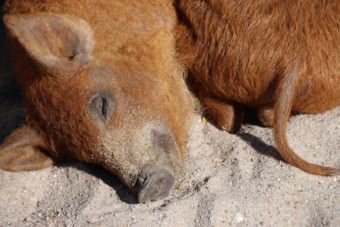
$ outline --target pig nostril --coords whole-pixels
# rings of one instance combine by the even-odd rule
[[[147,182],[147,180],[146,176],[141,175],[141,176],[138,177],[138,183],[137,181],[138,187],[140,187],[144,188]]]
[[[159,169],[145,174],[144,176],[140,176],[138,179],[137,185],[138,201],[142,203],[153,201],[166,197],[174,183],[175,179],[173,175],[166,170],[162,169]]]

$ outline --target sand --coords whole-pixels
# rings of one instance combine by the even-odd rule
[[[188,154],[185,174],[179,178],[176,186],[165,200],[144,204],[137,204],[134,196],[115,178],[100,168],[80,163],[69,163],[44,170],[32,172],[12,173],[0,171],[0,226],[180,226],[340,226],[340,177],[322,177],[310,175],[279,160],[273,144],[272,130],[254,125],[244,125],[238,135],[219,131],[209,124],[205,125],[201,122],[200,117],[196,116],[192,127],[188,144]],[[340,167],[340,107],[326,113],[315,115],[300,115],[292,117],[289,124],[288,135],[290,144],[301,156],[310,161]]]

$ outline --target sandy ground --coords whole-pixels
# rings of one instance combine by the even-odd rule
[[[167,199],[147,204],[136,204],[135,199],[118,180],[99,168],[79,163],[72,163],[36,172],[14,173],[0,171],[0,226],[172,226],[335,226],[340,226],[340,177],[320,177],[307,174],[277,159],[272,136],[271,129],[250,125],[243,126],[241,132],[235,135],[222,132],[209,125],[203,125],[198,115],[194,121],[188,146],[187,170]],[[301,115],[291,118],[288,133],[289,142],[297,152],[307,160],[340,167],[340,108],[336,109],[319,115]]]

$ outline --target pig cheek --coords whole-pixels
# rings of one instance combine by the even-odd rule
[[[97,164],[101,165],[110,172],[115,175],[131,189],[135,187],[138,177],[146,166],[159,167],[164,167],[173,173],[173,168],[166,154],[156,149],[151,140],[149,127],[144,127],[144,130],[136,130],[120,129],[113,130],[101,137],[100,141],[97,145],[97,156],[95,157]]]
[[[114,132],[106,133],[99,139],[95,150],[92,154],[92,158],[93,162],[103,167],[121,180],[130,188],[134,187],[135,184],[138,177],[138,163],[132,151],[132,138],[126,135],[126,131],[122,129],[123,130],[115,130]]]

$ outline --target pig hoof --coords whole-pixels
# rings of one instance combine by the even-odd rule
[[[143,203],[153,201],[164,198],[168,196],[169,192],[173,185],[175,181],[175,179],[173,175],[166,170],[162,169],[159,169],[145,174],[143,174],[138,178],[137,187],[139,192],[138,193],[138,202]]]
[[[234,103],[230,103],[226,101],[224,101],[218,100],[214,98],[207,97],[202,101],[204,107],[205,107],[205,117],[214,125],[219,129],[224,131],[231,132],[235,132],[239,130],[240,129],[243,118],[244,112],[241,106],[238,105]]]
[[[231,117],[226,114],[209,111],[207,110],[204,114],[204,118],[208,119],[208,121],[212,123],[214,126],[223,131],[230,132],[232,132],[234,127],[233,128],[233,123]]]
[[[230,106],[220,106],[219,108],[207,109],[206,110],[204,114],[204,117],[208,119],[214,126],[221,130],[228,132],[235,132],[239,130],[240,129],[243,116],[242,112],[236,112],[234,108]]]
[[[266,127],[271,127],[273,126],[274,116],[273,109],[270,107],[264,107],[260,109],[259,108],[257,115],[258,118],[262,125]]]

